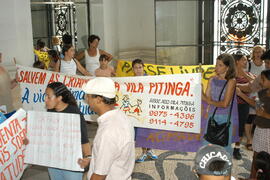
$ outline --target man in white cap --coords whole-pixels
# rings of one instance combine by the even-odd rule
[[[89,81],[88,83],[83,86],[83,90],[86,94],[86,100],[92,110],[96,112],[100,116],[97,120],[98,124],[97,132],[93,142],[92,154],[88,176],[88,180],[99,180],[103,179],[110,180],[124,180],[131,179],[131,175],[134,167],[135,161],[134,127],[133,127],[129,118],[120,110],[114,108],[116,92],[115,85],[111,79],[103,77],[99,77]]]

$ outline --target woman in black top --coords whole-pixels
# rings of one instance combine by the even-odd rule
[[[82,151],[84,158],[85,159],[80,159],[78,160],[78,164],[83,168],[85,168],[90,163],[90,159],[89,158],[91,154],[90,150],[90,146],[87,134],[86,123],[84,117],[80,111],[77,105],[76,101],[74,97],[64,84],[59,82],[54,82],[50,84],[48,84],[48,85],[45,92],[46,97],[45,99],[46,107],[48,112],[54,112],[65,113],[80,114],[81,137]],[[53,168],[48,168],[49,173],[51,180],[71,180],[82,179],[83,173],[81,172],[76,172]]]

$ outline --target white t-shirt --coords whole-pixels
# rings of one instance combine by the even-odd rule
[[[248,70],[249,70],[249,65],[250,67],[250,71],[248,72],[250,72],[255,75],[257,76],[265,69],[265,65],[263,61],[263,64],[260,66],[256,66],[252,60],[248,66]]]
[[[96,56],[89,56],[88,52],[89,51],[85,50],[85,63],[87,71],[88,71],[92,74],[94,75],[95,74],[95,70],[100,67],[99,59],[100,57],[100,53],[98,48],[96,48],[97,53]]]
[[[256,66],[252,60],[249,65],[250,66],[251,66],[250,68],[250,72],[255,75],[257,76],[261,74],[261,72],[265,69],[265,65],[263,61],[263,64],[260,66]],[[250,114],[255,115],[256,113],[255,108],[254,108],[250,106],[249,113]],[[257,97],[257,93],[251,93],[249,97],[253,99],[255,99]]]
[[[135,151],[134,132],[134,128],[129,117],[125,115],[125,113],[118,109],[109,111],[102,115],[97,119],[98,127],[96,135],[93,142],[92,155],[90,166],[87,177],[90,179],[93,173],[100,175],[106,175],[106,180],[127,180],[131,179],[131,175],[135,164]]]
[[[77,65],[74,59],[73,59],[70,61],[61,60],[60,68],[60,72],[63,73],[70,75],[76,75],[77,67]]]

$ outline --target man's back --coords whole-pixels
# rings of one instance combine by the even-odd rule
[[[102,175],[107,175],[106,179],[131,179],[131,175],[134,167],[135,161],[135,151],[134,134],[134,130],[128,117],[120,110],[111,110],[102,115],[98,118],[98,122],[99,126],[94,140],[92,154],[93,156],[90,165],[90,169],[88,175],[89,179],[92,173]]]

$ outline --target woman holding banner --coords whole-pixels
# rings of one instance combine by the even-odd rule
[[[64,84],[63,84],[59,82],[53,82],[55,83],[48,84],[48,85],[45,92],[45,99],[46,107],[48,112],[71,113],[76,114],[80,114],[81,136],[82,151],[83,155],[84,158],[78,160],[78,164],[83,168],[84,168],[89,165],[90,161],[91,154],[90,150],[90,146],[87,133],[86,124],[84,117],[80,111],[78,107],[77,103],[74,97]],[[81,180],[83,176],[83,172],[78,172],[60,169],[52,168],[48,168],[49,174],[51,180]]]
[[[225,124],[228,120],[232,121],[233,115],[230,117],[232,101],[234,100],[234,94],[236,85],[235,74],[236,76],[235,63],[233,57],[229,54],[222,54],[217,57],[217,60],[215,68],[216,76],[212,77],[209,81],[207,86],[206,93],[202,93],[202,97],[203,101],[207,102],[208,106],[206,112],[208,116],[208,124],[213,117],[217,124]],[[229,132],[228,145],[223,147],[230,153],[232,153],[231,142],[232,144],[232,122],[231,122],[229,126]],[[215,144],[206,140],[205,140],[203,144]]]

